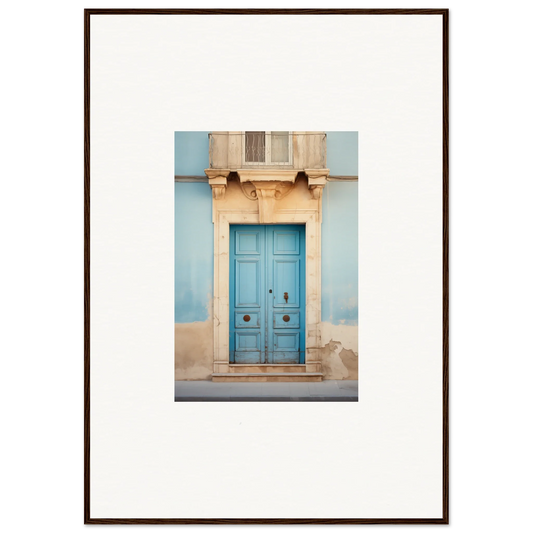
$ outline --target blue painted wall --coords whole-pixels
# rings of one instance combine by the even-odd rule
[[[358,324],[358,182],[329,182],[324,189],[322,210],[323,214],[322,233],[322,321],[338,324],[354,325]]]
[[[174,141],[175,147],[175,175],[198,176],[205,176],[204,169],[209,168],[209,143],[208,132],[175,132],[175,137]]]
[[[176,182],[175,187],[175,322],[180,323],[204,321],[208,318],[213,279],[213,252],[212,193],[208,183],[190,183]],[[356,325],[358,321],[358,182],[329,182],[325,188],[323,199],[322,250],[322,320],[336,324]],[[175,132],[176,153],[175,174],[205,176],[204,169],[208,167],[208,132]],[[331,175],[357,175],[357,132],[328,132],[328,165]]]
[[[326,132],[327,138],[327,165],[330,170],[330,176],[358,176],[358,132]]]
[[[213,290],[212,286],[214,273],[213,260],[214,240],[212,218],[212,192],[208,183],[189,183],[175,182],[175,323],[187,323],[207,320],[209,313],[209,305]]]

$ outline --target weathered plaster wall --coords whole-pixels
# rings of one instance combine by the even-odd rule
[[[358,321],[358,182],[329,182],[324,189],[322,210],[323,214],[322,233],[322,320],[335,324],[356,325]]]
[[[175,380],[205,380],[210,378],[213,371],[213,322],[211,316],[206,321],[180,324],[181,323],[175,323]]]
[[[358,325],[335,325],[328,322],[322,322],[321,326],[322,334],[322,343],[324,347],[321,353],[322,359],[322,368],[324,375],[324,379],[347,379],[351,380],[358,379]]]
[[[175,187],[175,380],[192,380],[209,379],[213,369],[213,321],[212,317],[213,269],[213,226],[211,221],[212,205],[212,193],[208,183],[188,183],[176,182]]]
[[[211,188],[208,183],[191,183],[175,182],[175,323],[189,323],[208,320],[209,310],[208,305],[213,292],[213,249],[212,198]]]
[[[324,348],[321,354],[325,379],[358,379],[358,182],[329,182],[325,188],[323,196],[322,253],[322,312],[321,337]]]

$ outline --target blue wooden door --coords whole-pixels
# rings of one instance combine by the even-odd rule
[[[291,225],[235,225],[230,227],[230,362],[238,364],[296,364],[305,362],[305,226]]]

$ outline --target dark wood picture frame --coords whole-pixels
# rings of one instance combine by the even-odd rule
[[[448,25],[449,9],[86,9],[84,13],[84,295],[84,524],[91,524],[449,524],[449,271],[448,262],[449,240],[449,167],[448,163],[449,137],[449,91],[448,54],[449,42]],[[103,519],[91,518],[90,511],[90,298],[90,44],[90,33],[91,15],[247,15],[320,15],[343,16],[368,15],[442,15],[443,52],[442,121],[443,134],[442,155],[442,183],[443,191],[442,216],[443,232],[442,267],[443,271],[442,288],[443,339],[442,352],[442,407],[442,481],[442,518],[363,518],[352,519],[340,518],[316,519],[312,518],[266,519],[177,519],[131,518]]]

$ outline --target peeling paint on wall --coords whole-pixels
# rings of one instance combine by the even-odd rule
[[[213,336],[212,299],[210,299],[209,307],[209,318],[205,321],[201,322],[183,323],[175,323],[175,380],[206,380],[211,379],[211,375],[213,371],[214,355],[213,357]]]
[[[185,324],[175,324],[175,380],[205,380],[210,379],[213,371],[213,321],[210,319],[204,322],[197,322]]]
[[[348,375],[346,379],[358,379],[358,354],[352,350],[348,350],[343,348],[339,354],[340,357],[344,365],[348,372]]]
[[[358,380],[358,326],[350,325],[338,325],[327,322],[321,322],[322,334],[322,341],[323,347],[321,351],[322,368],[325,379],[350,380]]]

